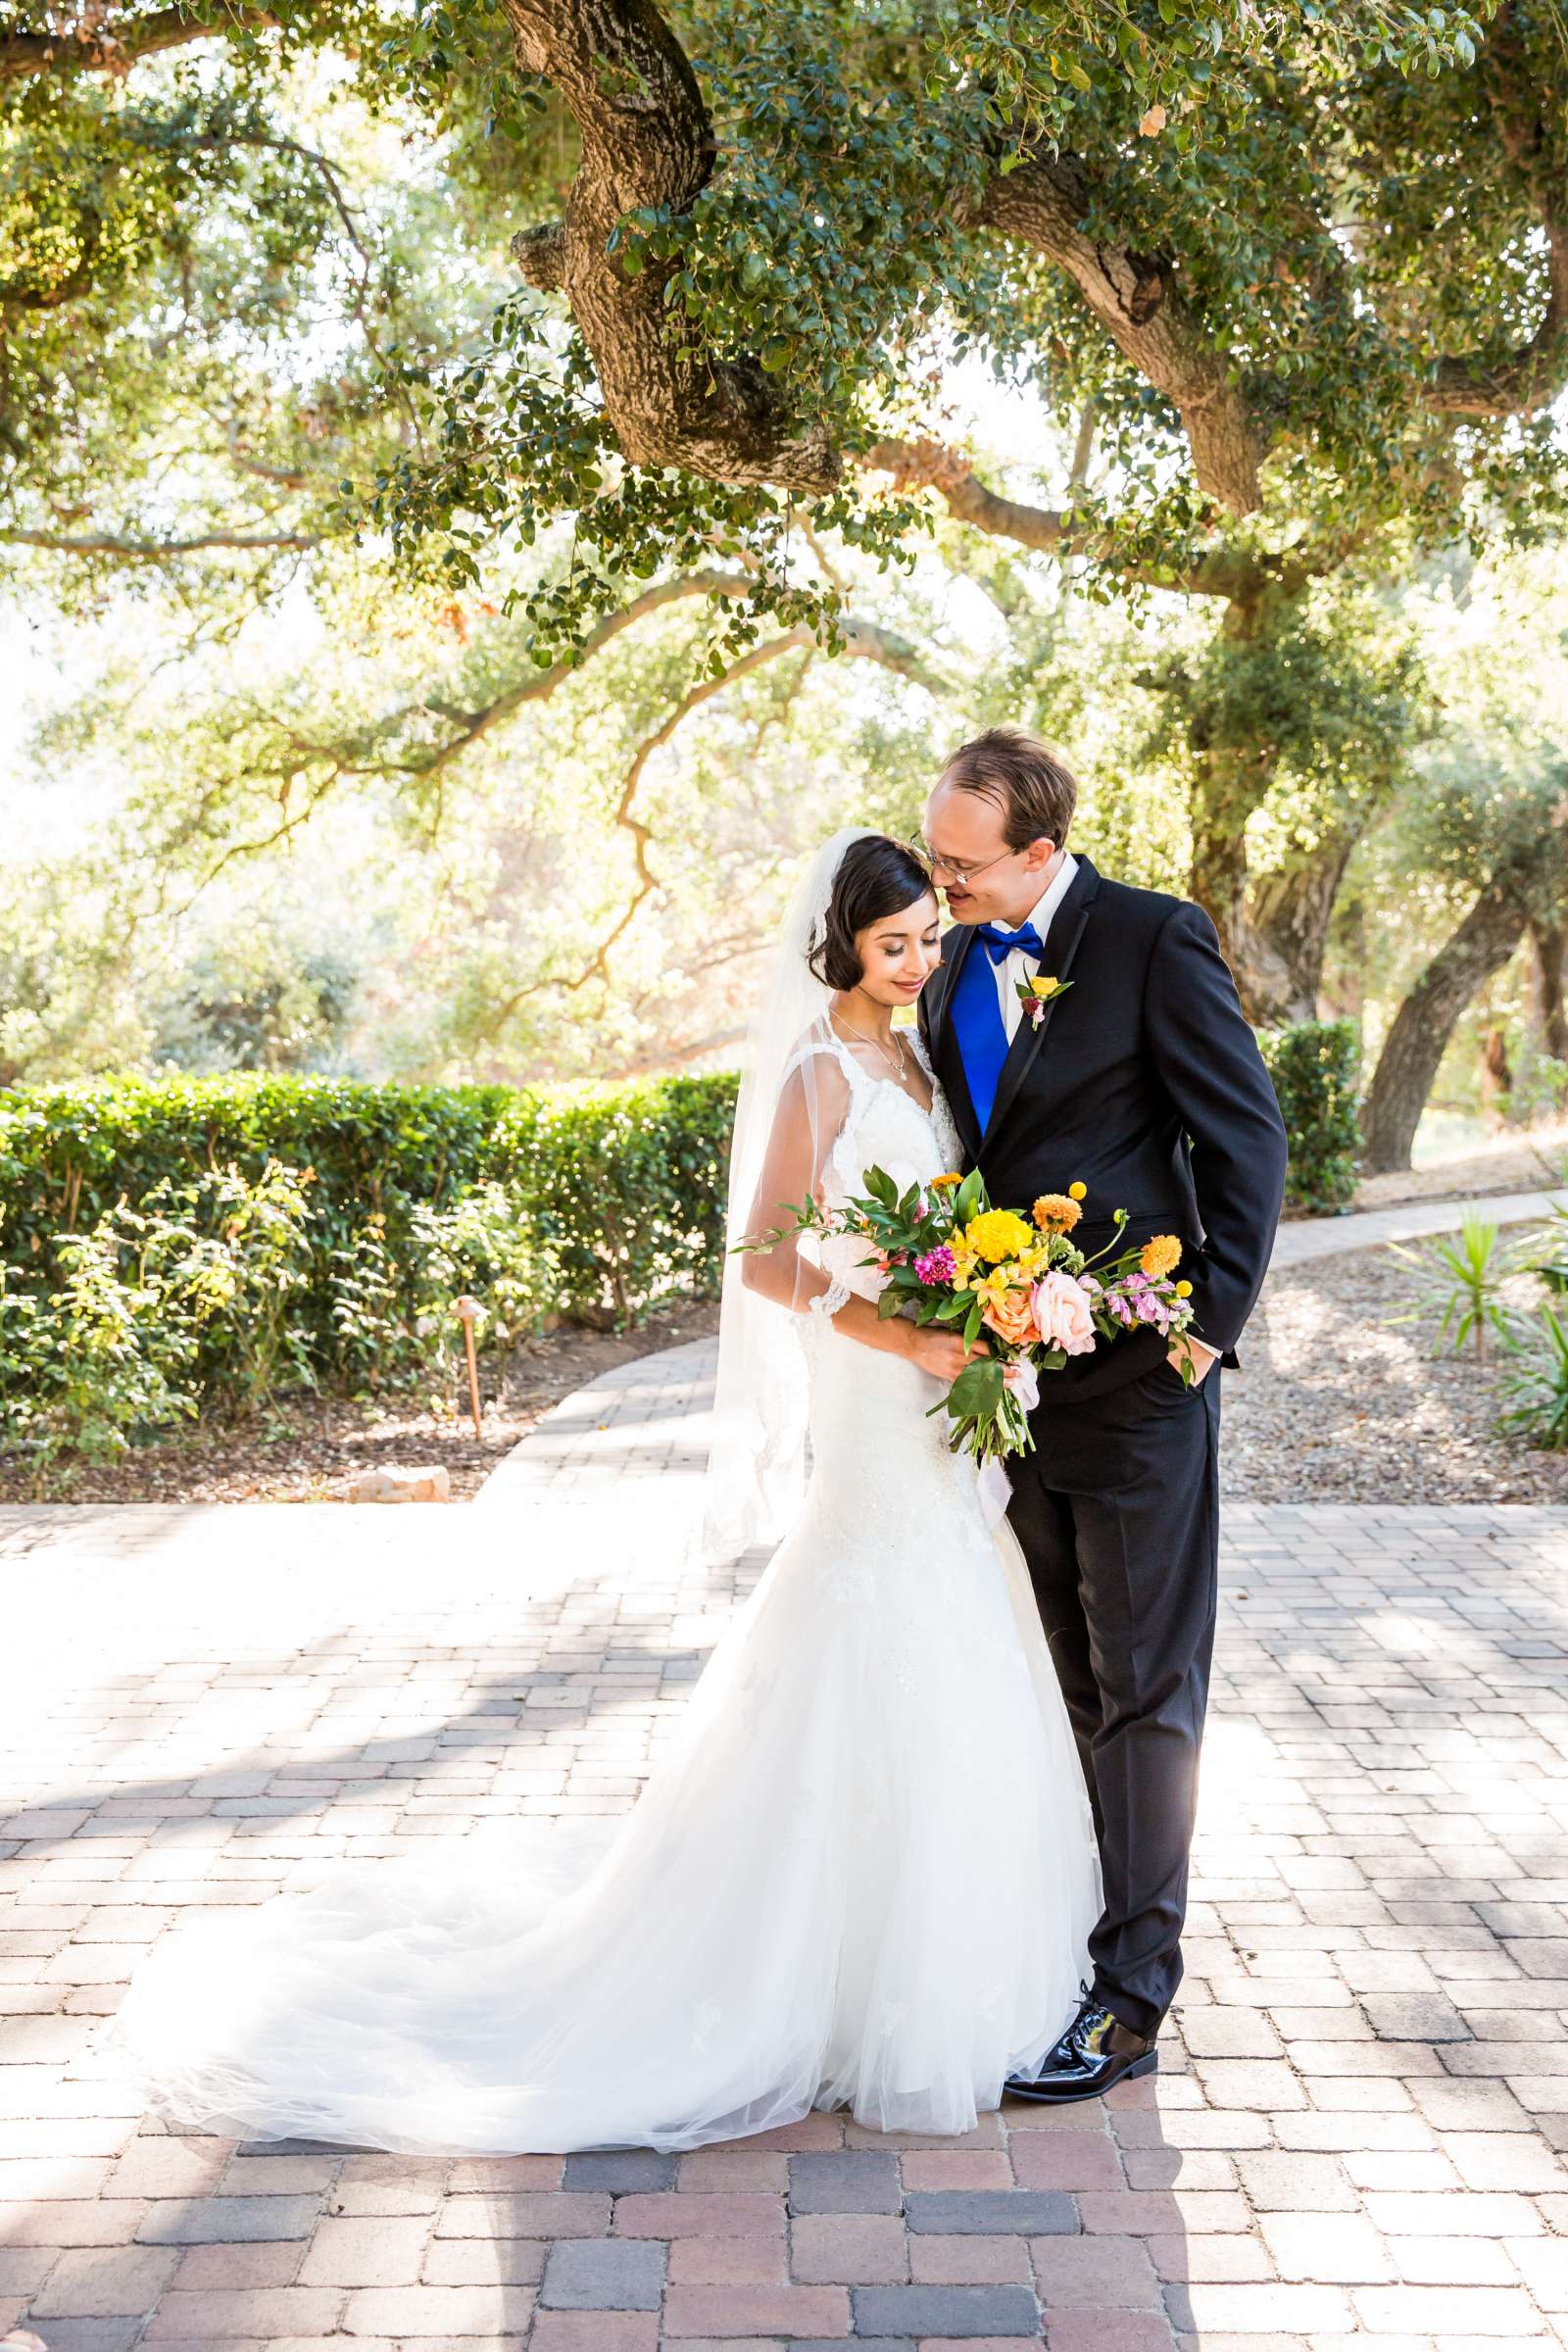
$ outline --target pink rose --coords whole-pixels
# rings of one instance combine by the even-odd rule
[[[1033,1289],[1032,1299],[1036,1327],[1043,1343],[1049,1348],[1060,1348],[1070,1356],[1092,1351],[1096,1341],[1090,1298],[1072,1278],[1058,1269],[1046,1273]]]

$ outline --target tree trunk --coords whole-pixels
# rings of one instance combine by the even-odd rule
[[[1245,911],[1249,876],[1244,824],[1262,794],[1250,797],[1235,788],[1233,779],[1222,770],[1230,765],[1206,752],[1198,753],[1192,808],[1193,840],[1190,892],[1214,921],[1221,949],[1235,976],[1250,1019],[1257,1017],[1249,1000],[1253,964]]]
[[[1507,963],[1527,926],[1528,906],[1503,881],[1494,881],[1482,893],[1460,924],[1428,964],[1397,1011],[1388,1034],[1361,1112],[1365,1168],[1370,1174],[1408,1168],[1415,1132],[1454,1027],[1480,988]]]
[[[1501,1028],[1491,1027],[1483,1039],[1481,1057],[1480,1098],[1484,1116],[1489,1127],[1499,1130],[1506,1122],[1512,1090],[1513,1078],[1507,1054],[1505,1034]]]
[[[1191,894],[1211,917],[1249,1020],[1260,1027],[1312,1016],[1300,1006],[1315,994],[1315,984],[1303,991],[1298,963],[1285,945],[1255,919],[1246,838],[1247,822],[1265,801],[1276,778],[1281,754],[1264,698],[1252,724],[1237,729],[1234,685],[1223,667],[1211,667],[1196,679],[1184,678],[1186,734],[1192,763],[1191,817],[1192,836]],[[1291,620],[1291,599],[1258,592],[1255,582],[1250,594],[1234,594],[1226,604],[1217,650],[1226,664],[1232,660],[1257,664],[1268,654],[1271,639]]]
[[[1534,919],[1529,923],[1530,954],[1528,977],[1527,1017],[1531,1041],[1538,1053],[1568,1062],[1568,1014],[1564,1002],[1564,964],[1568,950],[1568,930],[1562,922]]]
[[[1284,981],[1247,916],[1249,875],[1246,825],[1269,793],[1277,763],[1277,751],[1267,740],[1243,746],[1214,736],[1210,711],[1198,701],[1187,711],[1187,736],[1193,762],[1191,894],[1214,921],[1222,953],[1234,975],[1249,1020],[1264,1026],[1283,1017],[1277,1009]],[[1237,645],[1255,641],[1265,625],[1258,606],[1234,601],[1226,610],[1223,634]]]
[[[1331,918],[1344,875],[1360,829],[1358,825],[1324,843],[1316,858],[1260,878],[1253,886],[1247,912],[1256,965],[1249,990],[1254,1002],[1268,1008],[1250,1016],[1272,1024],[1316,1020]]]

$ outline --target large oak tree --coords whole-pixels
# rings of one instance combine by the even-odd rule
[[[15,17],[0,48],[10,189],[0,314],[0,423],[16,463],[12,537],[95,562],[158,561],[219,541],[285,564],[343,517],[321,444],[412,562],[472,581],[491,542],[571,520],[571,549],[523,602],[541,666],[570,658],[655,579],[734,573],[711,653],[715,676],[778,633],[833,642],[841,592],[818,553],[834,534],[893,560],[936,511],[963,530],[1070,561],[1102,594],[1163,587],[1213,605],[1212,655],[1166,681],[1192,782],[1193,889],[1210,907],[1257,1018],[1311,1009],[1338,874],[1393,774],[1399,682],[1323,638],[1313,601],[1337,572],[1392,572],[1434,544],[1552,528],[1562,510],[1562,442],[1552,407],[1568,374],[1568,69],[1548,0],[1508,0],[1471,15],[1366,0],[1331,14],[1225,0],[950,11],[908,0],[665,8],[629,0],[421,0],[411,18],[357,0],[271,10],[95,5]],[[279,65],[316,47],[346,65],[370,104],[417,111],[449,135],[448,204],[475,223],[469,260],[506,215],[522,286],[490,314],[480,270],[421,301],[345,204],[332,159],[290,139],[270,103]],[[213,527],[159,534],[155,505],[106,517],[101,459],[127,406],[183,367],[217,434]],[[222,328],[308,294],[330,266],[356,321],[324,424],[318,405],[224,397]],[[940,376],[966,350],[1034,380],[1080,461],[1057,474],[1030,449],[991,479],[947,429]],[[1252,874],[1247,827],[1306,741],[1362,745],[1339,815],[1274,870]],[[231,272],[196,227],[224,210],[266,225],[254,268]],[[205,302],[209,330],[194,361],[187,319]]]

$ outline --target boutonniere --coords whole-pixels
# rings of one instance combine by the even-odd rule
[[[1048,1005],[1074,984],[1054,977],[1041,975],[1032,980],[1016,983],[1016,993],[1031,1023],[1038,1026],[1043,1019]]]

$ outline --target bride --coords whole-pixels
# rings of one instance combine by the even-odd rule
[[[990,1529],[969,1458],[951,1455],[932,1406],[963,1358],[958,1339],[876,1314],[877,1276],[855,1242],[796,1238],[726,1259],[709,1531],[726,1556],[783,1532],[783,1543],[713,1652],[667,1749],[599,1861],[565,1890],[519,1846],[510,1866],[452,1847],[436,1860],[338,1863],[317,1886],[176,1928],[148,1952],[106,2034],[156,2114],[173,2127],[266,2138],[298,2136],[417,2154],[691,2147],[773,2129],[835,2106],[876,2131],[961,2134],[999,2102],[1008,2074],[1031,2071],[1073,2016],[1101,1890],[1090,1804],[1022,1559],[1004,1521]],[[731,1167],[729,1239],[775,1230],[808,1194],[842,1202],[873,1162],[906,1185],[956,1166],[957,1140],[914,1035],[891,1026],[937,962],[938,910],[926,871],[902,844],[854,831],[825,844],[796,900],[753,1028]]]

